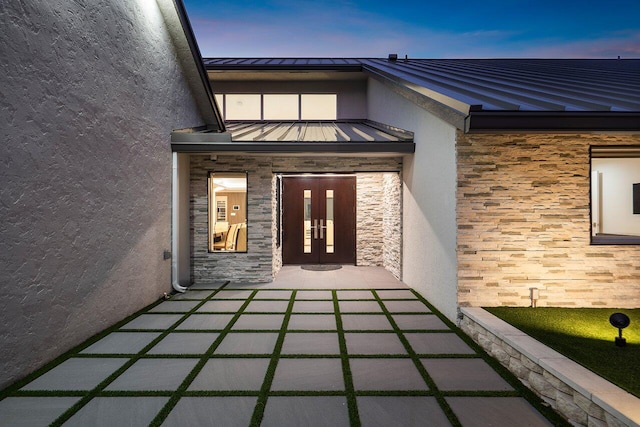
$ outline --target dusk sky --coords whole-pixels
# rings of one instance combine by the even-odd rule
[[[238,0],[184,0],[203,57],[385,57],[390,53],[417,58],[618,58],[640,58],[640,1],[592,0],[577,1],[571,0],[450,1],[408,0],[385,1],[375,0],[276,0],[260,1]]]

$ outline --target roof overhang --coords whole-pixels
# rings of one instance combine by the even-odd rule
[[[515,131],[578,132],[607,131],[636,132],[640,130],[640,103],[637,96],[638,90],[637,72],[640,68],[640,60],[408,60],[361,58],[212,58],[204,60],[209,73],[249,73],[254,80],[260,73],[271,78],[291,78],[294,73],[325,73],[365,75],[463,132],[510,132]]]
[[[171,134],[171,145],[174,152],[194,153],[255,154],[325,155],[378,156],[396,156],[414,153],[413,133],[397,128],[366,120],[359,121],[269,121],[247,122],[229,122],[227,128],[229,132],[224,134],[213,132],[205,127],[175,131]]]
[[[214,129],[219,132],[224,132],[224,122],[215,102],[215,100],[196,40],[185,9],[182,0],[156,0],[175,48],[176,54],[186,80],[191,90],[192,95],[198,107],[201,117],[210,129]]]
[[[481,111],[483,112],[471,112],[467,120],[466,132],[516,131],[558,131],[569,132],[592,131],[638,131],[640,127],[640,112],[568,112],[564,111],[538,112],[516,111],[510,112]]]

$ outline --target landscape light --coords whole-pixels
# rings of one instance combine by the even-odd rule
[[[630,323],[630,319],[626,314],[622,313],[615,313],[610,316],[609,320],[611,325],[619,329],[619,335],[615,339],[615,346],[622,347],[626,345],[626,339],[622,337],[622,329],[626,328]]]

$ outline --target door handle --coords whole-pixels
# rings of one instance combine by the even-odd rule
[[[323,226],[323,219],[320,219],[320,238],[321,240],[324,239],[324,230],[325,226]]]
[[[315,218],[313,227],[314,235],[314,239],[317,239],[318,237],[318,220],[316,219]]]

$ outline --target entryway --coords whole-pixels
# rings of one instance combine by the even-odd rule
[[[352,175],[311,175],[307,176],[283,176],[282,204],[283,208],[282,229],[282,251],[284,264],[355,264],[356,258],[356,203],[356,177]]]

